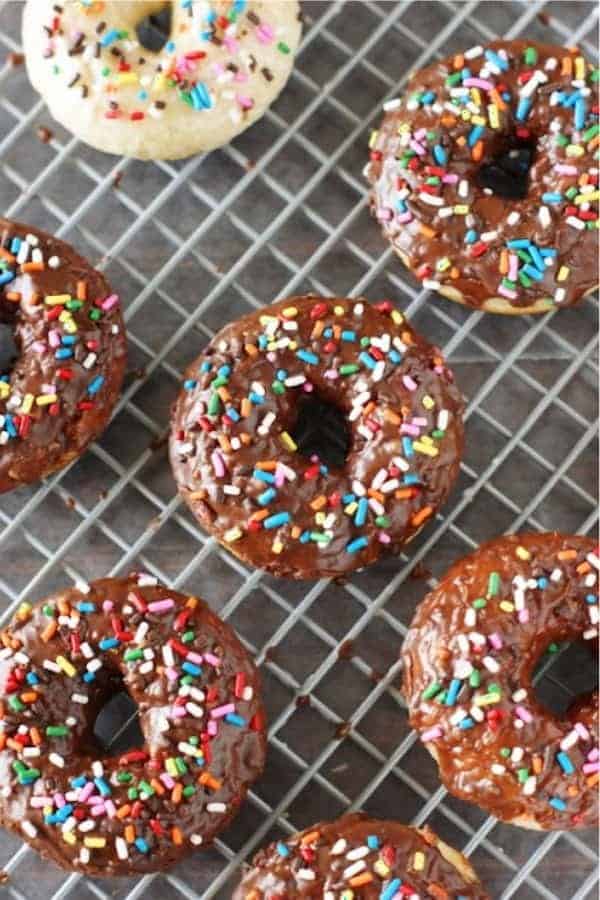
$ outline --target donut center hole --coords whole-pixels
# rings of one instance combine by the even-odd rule
[[[529,173],[534,161],[536,153],[536,141],[532,138],[519,138],[515,136],[507,141],[499,148],[498,152],[480,166],[477,175],[479,185],[492,191],[495,195],[509,199],[518,200],[523,199],[527,196],[529,188]]]
[[[136,27],[136,33],[139,41],[142,47],[147,50],[156,53],[160,52],[171,37],[171,28],[172,14],[171,3],[165,3],[162,8],[157,12],[147,16],[140,21]]]
[[[333,468],[342,468],[346,460],[350,443],[350,434],[344,413],[332,403],[313,393],[300,398],[296,422],[290,433],[298,448],[298,452],[309,459],[317,456],[321,463]]]
[[[0,323],[0,376],[10,374],[13,366],[18,355],[18,350],[14,335],[14,330],[12,326],[5,323]]]
[[[126,690],[117,688],[117,692],[108,696],[98,712],[93,727],[93,741],[104,755],[117,755],[132,749],[141,747],[144,743],[144,739],[139,722],[137,705]]]
[[[550,643],[538,661],[533,673],[533,681],[536,698],[543,706],[559,718],[563,717],[575,700],[585,697],[598,687],[598,655],[592,643],[581,640],[575,640],[571,642]]]

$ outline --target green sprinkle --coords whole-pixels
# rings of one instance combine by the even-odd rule
[[[518,275],[520,283],[525,287],[527,288],[531,286],[532,282],[530,278],[524,273],[521,270]]]
[[[48,617],[49,617],[53,618],[55,615],[55,611],[56,613],[55,607],[50,604],[45,604],[42,609],[43,613]]]
[[[442,687],[439,683],[433,682],[423,691],[422,696],[422,700],[428,700],[432,699],[441,691]]]
[[[125,662],[134,661],[138,660],[142,658],[144,654],[142,649],[133,649],[125,651],[123,658]]]
[[[116,777],[118,782],[123,784],[128,783],[133,779],[133,775],[129,772],[118,772]]]
[[[538,55],[537,50],[533,47],[527,47],[524,53],[524,60],[527,65],[535,65],[538,59]]]
[[[339,367],[340,374],[344,376],[354,374],[359,371],[360,368],[358,364],[345,364]]]
[[[58,725],[54,726],[46,726],[46,735],[50,737],[63,737],[69,734],[69,728],[65,725]]]
[[[589,141],[595,137],[600,131],[600,126],[597,124],[595,124],[582,133],[582,137],[585,142]]]
[[[25,708],[25,706],[20,700],[17,696],[13,695],[9,697],[8,703],[11,708],[12,709],[17,712],[22,712]]]
[[[432,437],[436,439],[443,439],[445,436],[445,432],[442,430],[436,429],[432,431]]]
[[[474,669],[469,678],[469,682],[470,686],[476,688],[480,686],[481,680],[480,672],[476,669]]]
[[[208,415],[218,415],[221,403],[219,395],[216,392],[211,394],[208,405]]]
[[[89,313],[89,318],[94,321],[98,321],[101,318],[102,314],[101,310],[96,308],[93,308]]]
[[[195,634],[196,633],[192,630],[188,630],[183,634],[181,639],[183,643],[188,643],[194,640]]]
[[[129,800],[137,800],[139,796],[139,794],[138,790],[136,787],[132,787],[128,789],[127,794]]]
[[[142,779],[138,784],[138,788],[146,794],[151,796],[155,794],[155,790],[150,783]]]
[[[486,607],[487,603],[486,599],[482,597],[478,598],[473,601],[472,606],[476,609],[481,609]]]
[[[369,337],[365,336],[360,338],[360,346],[363,348],[369,347],[371,343],[371,341]]]
[[[500,576],[498,572],[492,572],[489,577],[488,586],[488,596],[493,596],[497,595],[500,587]]]
[[[384,528],[389,527],[390,523],[389,517],[385,516],[378,516],[375,520],[375,524],[379,527]]]
[[[462,72],[456,72],[446,77],[445,84],[451,87],[455,86],[461,82],[462,76]]]
[[[110,69],[108,66],[104,66],[101,70],[101,73],[103,77],[108,77],[110,74]]]
[[[511,749],[508,747],[502,747],[500,751],[500,755],[505,758],[509,757],[511,753]]]
[[[193,746],[197,746],[199,742],[199,738],[195,735],[193,735],[189,738],[188,742]]]
[[[569,140],[566,136],[562,134],[558,134],[555,139],[557,144],[562,147],[564,147],[568,145],[569,144]]]
[[[517,770],[517,776],[520,783],[525,783],[529,776],[529,770],[526,768],[521,768]]]
[[[68,310],[73,311],[77,311],[83,307],[83,302],[79,300],[72,299],[67,301],[65,305]]]
[[[558,652],[559,648],[559,645],[553,642],[547,648],[549,653],[554,653]]]
[[[285,393],[286,391],[285,385],[280,381],[276,380],[272,383],[271,387],[274,394],[281,395]]]
[[[283,54],[288,54],[290,53],[290,49],[288,45],[287,44],[283,42],[279,42],[277,46],[280,52],[285,53]]]
[[[178,771],[180,775],[186,774],[188,770],[187,765],[181,757],[177,757],[175,760],[175,764]]]
[[[184,797],[188,798],[192,796],[196,793],[196,788],[192,785],[188,785],[183,789],[183,793],[182,791]]]

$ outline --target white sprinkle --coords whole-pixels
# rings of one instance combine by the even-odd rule
[[[401,105],[401,99],[395,98],[385,102],[383,105],[383,110],[386,112],[392,111],[398,109]]]
[[[568,216],[566,219],[567,224],[574,228],[578,230],[585,230],[586,226],[585,221],[582,220],[574,216]]]
[[[200,846],[203,842],[203,836],[199,834],[192,834],[190,837],[190,843],[195,846]]]
[[[64,757],[56,753],[51,753],[48,757],[49,761],[54,765],[60,768],[64,768],[65,762]]]
[[[513,763],[518,763],[522,761],[524,754],[523,748],[519,746],[515,746],[512,751],[510,758]]]
[[[26,835],[31,838],[35,838],[37,835],[37,829],[29,820],[24,820],[21,824],[21,828]]]
[[[363,860],[359,860],[351,865],[344,869],[342,875],[344,879],[349,879],[353,877],[362,871],[366,869],[366,864]]]
[[[535,775],[530,775],[526,780],[523,787],[522,791],[524,795],[529,796],[533,794],[536,790],[537,786],[537,780]]]
[[[498,663],[493,657],[489,656],[485,656],[482,661],[487,670],[493,673],[497,673],[500,669],[500,665]]]
[[[207,804],[206,808],[208,812],[215,813],[224,813],[227,808],[226,804],[222,802],[214,802]]]
[[[335,842],[330,851],[330,855],[335,856],[343,854],[345,852],[347,844],[346,839],[340,838]]]
[[[500,775],[505,774],[506,770],[505,766],[502,765],[497,763],[493,763],[491,767],[491,770],[493,774]]]
[[[296,874],[297,878],[304,881],[311,881],[315,880],[316,876],[314,870],[304,868],[298,870]]]
[[[117,837],[115,840],[115,846],[117,857],[122,860],[126,860],[129,856],[127,844],[123,837]]]
[[[54,255],[49,258],[48,262],[48,266],[52,269],[57,269],[60,265],[61,262],[59,257]]]
[[[551,215],[548,207],[543,204],[540,208],[538,215],[539,221],[543,228],[546,228],[550,226],[552,221]]]
[[[358,847],[351,850],[346,854],[346,858],[350,861],[354,861],[362,859],[368,855],[370,851],[368,846],[363,845]]]
[[[517,703],[522,702],[527,696],[527,692],[523,687],[512,694],[512,700]]]
[[[520,220],[520,214],[516,211],[512,211],[507,218],[507,224],[511,226],[517,224]]]
[[[419,199],[423,202],[429,205],[439,207],[444,205],[444,198],[424,192],[419,194]]]

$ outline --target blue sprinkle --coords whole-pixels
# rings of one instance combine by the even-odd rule
[[[464,240],[465,240],[465,243],[470,244],[474,243],[478,238],[478,233],[474,229],[470,229],[466,232]]]
[[[112,649],[117,647],[121,644],[117,637],[108,637],[110,638],[105,638],[100,641],[98,647],[103,651]]]
[[[527,239],[515,239],[507,241],[507,247],[510,249],[528,249],[530,245],[530,241]]]
[[[539,248],[539,251],[542,257],[546,258],[547,257],[551,257],[553,258],[557,256],[557,248]]]
[[[83,681],[87,683],[90,683],[94,681],[96,677],[94,672],[89,672],[88,670],[83,676]]]
[[[391,900],[395,895],[401,886],[402,882],[400,878],[395,878],[388,882],[387,886],[381,891],[380,896],[380,900]]]
[[[563,195],[558,192],[546,192],[542,194],[542,199],[544,203],[551,204],[560,204],[563,200]]]
[[[431,91],[427,91],[421,98],[421,104],[426,105],[432,105],[435,100],[436,96],[435,92]]]
[[[327,339],[331,338],[333,335],[333,329],[330,327],[328,327],[324,329],[323,333],[323,337]]]
[[[369,835],[367,838],[367,845],[371,850],[375,850],[379,849],[380,845],[379,838],[375,835]]]
[[[240,417],[239,413],[237,411],[234,407],[227,407],[225,412],[230,419],[235,422],[239,421]]]
[[[368,540],[366,536],[361,536],[352,541],[346,545],[346,552],[353,554],[357,552],[362,549],[368,545]]]
[[[575,130],[582,130],[585,126],[587,108],[585,100],[582,98],[575,101],[574,119]]]
[[[467,139],[468,146],[473,148],[481,136],[484,132],[484,126],[478,125],[472,128]]]
[[[285,857],[289,856],[290,851],[286,845],[282,842],[278,842],[276,846],[277,851],[280,856]]]
[[[258,496],[257,501],[262,506],[266,506],[277,496],[277,492],[274,488],[270,487]]]
[[[119,31],[115,29],[111,29],[100,39],[100,43],[102,47],[107,47],[119,40]]]
[[[279,369],[276,374],[278,380],[283,381],[281,382],[285,381],[288,376],[288,372],[287,371],[283,369]]]
[[[597,599],[596,595],[592,594],[588,594],[585,599],[588,604],[595,604],[597,603]]]
[[[203,83],[199,82],[191,89],[190,94],[194,108],[198,110],[209,109],[213,106],[212,100],[206,87]]]
[[[176,48],[176,44],[172,41],[168,41],[165,45],[165,50],[170,53],[174,52]]]
[[[528,98],[521,98],[518,104],[516,114],[516,119],[519,121],[525,121],[529,114],[531,107],[531,100]]]
[[[12,416],[6,413],[5,418],[4,427],[7,433],[12,437],[16,437],[18,433],[13,421]]]
[[[522,271],[527,275],[537,281],[542,281],[544,277],[544,272],[540,271],[531,264],[528,264],[523,267]]]
[[[554,808],[560,811],[564,811],[568,808],[566,804],[560,797],[553,797],[549,800],[549,804]]]
[[[346,505],[353,502],[356,498],[355,494],[351,493],[350,493],[343,495],[342,500],[343,504]]]
[[[74,788],[82,788],[88,783],[87,778],[83,775],[82,775],[75,778],[71,779],[71,786]]]
[[[207,361],[205,361],[201,364],[200,368],[200,372],[203,373],[209,373],[212,367],[211,363]]]
[[[0,273],[0,285],[3,285],[9,283],[14,280],[16,274],[12,271],[7,271]]]
[[[39,683],[39,679],[37,675],[33,672],[29,672],[26,677],[28,684],[33,685],[37,684]]]
[[[65,359],[73,357],[73,351],[67,348],[61,348],[57,350],[54,355],[56,359]]]
[[[286,524],[290,521],[291,517],[289,513],[284,511],[273,515],[264,520],[263,525],[265,529],[271,529],[279,527]]]
[[[547,588],[549,583],[548,579],[544,577],[540,577],[537,581],[538,588],[542,589],[542,590]]]
[[[234,713],[229,713],[224,717],[226,722],[237,727],[244,727],[247,723],[246,719],[239,715]]]
[[[218,370],[217,371],[218,376],[223,377],[228,377],[231,373],[231,368],[229,365],[225,364],[221,366],[220,366]]]
[[[185,379],[183,386],[185,390],[190,391],[194,389],[197,385],[197,381],[193,379],[187,379],[186,381]]]
[[[414,473],[406,473],[403,478],[403,484],[410,485],[419,484],[420,480],[418,474]]]
[[[438,144],[433,147],[433,155],[435,160],[440,166],[444,166],[447,161],[447,155],[445,150],[442,145]]]
[[[309,542],[310,540],[310,532],[308,531],[304,531],[301,535],[299,539],[300,543],[304,544]]]
[[[95,612],[96,608],[95,603],[88,601],[80,601],[76,606],[79,612],[86,614]]]
[[[307,364],[316,365],[319,363],[319,357],[313,352],[303,349],[297,351],[296,356]]]
[[[61,338],[61,342],[63,345],[67,345],[71,346],[75,344],[78,339],[76,336],[68,335],[63,335]]]
[[[535,267],[541,271],[545,270],[544,269],[544,264],[543,259],[538,249],[535,244],[531,243],[529,248],[529,252],[532,258]]]
[[[370,354],[364,351],[359,354],[359,359],[365,366],[371,370],[375,369],[376,365],[376,361]]]
[[[20,238],[14,237],[11,242],[10,251],[13,254],[17,254],[21,246],[22,242]]]
[[[261,405],[265,403],[264,397],[255,392],[250,392],[249,397],[250,401],[255,405]]]
[[[450,685],[446,695],[445,702],[445,706],[453,706],[455,703],[463,682],[456,678],[453,678]]]
[[[100,777],[94,778],[94,782],[99,791],[101,795],[105,797],[110,796],[112,792],[110,787],[104,778]]]
[[[355,331],[345,330],[341,332],[341,337],[343,341],[352,342],[356,341],[356,336]]]
[[[182,669],[188,674],[195,676],[200,676],[203,671],[201,667],[187,660],[182,663]]]
[[[255,479],[269,484],[275,484],[275,476],[269,472],[258,469],[254,469],[252,477]]]
[[[470,728],[474,726],[475,722],[471,717],[467,716],[461,720],[459,724],[459,728],[465,730]]]
[[[144,101],[148,99],[148,94],[146,90],[141,90],[138,94],[137,96],[139,100]]]
[[[150,848],[146,840],[141,837],[137,837],[135,841],[135,845],[141,852],[145,854],[149,852]]]
[[[567,775],[571,775],[576,770],[570,758],[567,753],[562,751],[557,754],[556,759],[564,773]]]
[[[358,527],[362,527],[365,523],[367,518],[368,508],[368,502],[365,497],[361,497],[358,503],[358,507],[355,516],[354,520],[354,524]]]
[[[393,363],[397,365],[402,361],[402,357],[400,353],[395,349],[391,349],[388,354],[388,359]]]
[[[507,71],[509,67],[508,61],[492,50],[490,49],[485,49],[485,55],[486,59],[494,65],[498,67],[502,71]]]
[[[402,440],[403,450],[405,456],[410,457],[414,455],[413,444],[412,440],[407,436],[403,436]]]

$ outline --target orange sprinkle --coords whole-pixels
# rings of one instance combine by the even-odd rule
[[[312,338],[319,338],[324,330],[324,323],[322,320],[318,320],[315,324],[312,330],[311,335]]]
[[[456,70],[461,70],[464,66],[464,55],[461,53],[454,55],[453,62],[453,68]]]
[[[185,606],[191,609],[195,609],[198,605],[198,598],[194,596],[190,596],[187,601]]]
[[[432,515],[434,509],[430,506],[425,506],[411,517],[411,524],[418,526],[424,522],[428,518]]]
[[[436,231],[432,228],[425,224],[421,222],[419,225],[419,229],[422,234],[426,237],[430,239],[436,237]]]
[[[250,521],[261,521],[266,518],[269,514],[269,510],[265,509],[266,510],[260,510],[254,513],[250,517]]]
[[[176,783],[176,784],[172,791],[171,796],[171,800],[176,806],[181,802],[183,794],[183,788],[181,783]]]
[[[272,461],[260,461],[255,464],[255,468],[264,471],[275,471],[277,465],[276,461]]]
[[[507,108],[507,105],[500,94],[496,88],[493,88],[490,92],[490,96],[494,103],[499,109],[504,110]]]
[[[500,256],[500,273],[505,276],[508,273],[509,265],[508,253],[506,249],[502,249]]]
[[[412,488],[400,488],[395,491],[395,495],[396,499],[404,500],[409,499],[414,496]]]
[[[124,832],[125,840],[129,843],[133,843],[135,839],[136,835],[136,831],[133,825],[130,824],[125,827]]]
[[[87,283],[84,281],[78,281],[76,289],[76,296],[78,300],[85,301],[87,298]]]
[[[58,625],[57,621],[53,619],[46,626],[43,630],[40,636],[43,642],[48,642],[54,635],[58,629]]]
[[[455,266],[453,266],[450,270],[449,274],[451,279],[455,280],[459,278],[460,276],[460,270]]]
[[[240,413],[243,418],[248,417],[252,409],[252,405],[250,399],[246,397],[242,399],[240,409]]]
[[[22,296],[20,292],[12,291],[7,291],[4,296],[8,301],[13,302],[20,302]]]
[[[368,871],[359,874],[350,879],[348,883],[353,887],[357,887],[362,886],[368,884],[373,881],[373,874]]]
[[[385,499],[384,495],[381,492],[371,488],[369,488],[367,492],[368,496],[372,497],[382,503],[384,503]]]
[[[363,408],[362,413],[363,416],[368,416],[375,408],[375,404],[373,401],[369,401]]]
[[[476,143],[472,149],[471,154],[474,161],[479,161],[482,159],[484,148],[484,143],[480,138]]]
[[[177,845],[183,845],[183,835],[180,829],[176,826],[172,828],[171,835],[173,843]]]
[[[228,437],[224,434],[220,433],[218,437],[218,442],[222,450],[228,453],[231,449],[231,445]]]
[[[10,263],[14,263],[16,261],[16,257],[8,251],[3,248],[0,248],[0,258],[4,259]]]
[[[225,386],[222,386],[217,389],[217,393],[222,401],[224,403],[229,402],[231,398],[231,394],[230,393]]]
[[[597,784],[600,780],[600,773],[597,772],[587,777],[586,782],[587,786],[593,786]]]
[[[3,750],[6,744],[6,739],[7,741],[5,734],[1,733],[0,734],[0,750]]]
[[[466,137],[463,135],[459,135],[456,139],[457,144],[463,148],[466,144]]]
[[[38,694],[34,691],[28,691],[20,695],[20,699],[25,703],[30,704],[28,703],[33,703],[38,699]]]
[[[203,772],[198,779],[199,783],[210,788],[215,791],[220,789],[222,785],[222,782],[208,772]]]
[[[14,751],[18,752],[22,751],[23,747],[21,743],[17,741],[12,738],[8,738],[6,742],[7,746]]]
[[[410,344],[414,343],[413,337],[412,333],[407,331],[403,331],[401,335],[401,338],[402,342],[406,344]]]
[[[299,538],[302,532],[301,528],[297,525],[292,527],[291,531],[291,535],[293,539],[295,539]]]
[[[444,127],[449,128],[456,124],[456,117],[450,114],[450,115],[446,114],[441,117],[441,123]]]
[[[70,615],[71,609],[70,605],[64,598],[60,598],[57,602],[58,609],[61,615]]]
[[[36,746],[40,746],[42,742],[42,738],[40,733],[37,727],[30,727],[30,736],[32,743]]]
[[[572,73],[572,59],[565,55],[562,59],[562,65],[561,74],[563,75],[570,76]]]
[[[388,408],[386,408],[384,414],[384,419],[390,422],[395,425],[399,426],[402,421],[401,417],[396,414],[395,412]]]
[[[165,789],[161,782],[159,782],[156,778],[152,778],[150,783],[152,787],[153,787],[157,794],[162,795],[165,793]]]
[[[534,755],[532,761],[532,766],[534,774],[540,774],[543,768],[543,762],[542,758],[538,755]]]
[[[45,271],[45,264],[42,262],[29,262],[27,263],[23,263],[20,268],[23,273]]]
[[[256,346],[252,344],[245,344],[244,349],[247,355],[254,357],[258,355],[258,350]]]
[[[247,432],[243,432],[238,435],[238,436],[243,444],[247,446],[248,445],[252,442],[252,438]]]
[[[117,811],[116,815],[118,819],[123,819],[127,817],[131,811],[131,804],[126,804],[120,807]]]
[[[320,833],[317,829],[304,835],[300,841],[301,845],[306,845],[311,843],[319,839]]]
[[[571,560],[577,557],[577,551],[574,549],[569,549],[558,552],[557,556],[559,560],[564,561]]]
[[[205,497],[205,490],[201,490],[199,491],[190,492],[188,496],[190,500],[194,501],[197,500],[203,500]]]
[[[576,572],[581,575],[589,573],[591,570],[591,565],[587,560],[583,560],[576,568]]]
[[[317,511],[327,504],[327,499],[325,495],[320,495],[311,502],[310,505],[313,510]]]
[[[436,883],[429,883],[427,886],[428,893],[437,900],[448,900],[449,895],[447,891],[440,885]]]

